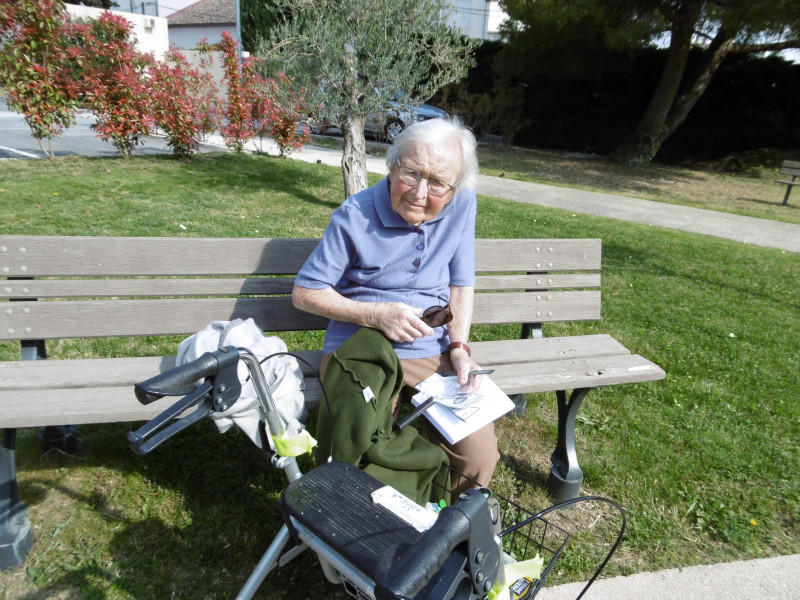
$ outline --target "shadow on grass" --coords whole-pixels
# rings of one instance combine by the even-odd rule
[[[782,204],[783,200],[782,196],[773,200],[766,200],[754,198],[741,198],[742,201],[768,206],[780,206],[785,209],[792,210],[800,210],[800,206],[791,204],[793,203],[790,202],[794,199],[790,197],[788,204],[784,205]],[[797,202],[800,204],[800,201]]]
[[[37,600],[41,598],[176,598],[189,599],[233,597],[241,588],[282,524],[276,501],[286,484],[284,473],[269,467],[244,435],[220,435],[209,422],[171,440],[150,455],[141,458],[130,452],[124,435],[138,424],[84,427],[81,432],[81,450],[77,456],[38,455],[37,443],[29,436],[20,447],[20,494],[28,505],[36,535],[35,546],[25,565],[25,593],[15,596],[21,600]],[[301,588],[303,597],[346,598],[342,587],[326,582],[313,554],[306,552],[286,566],[272,571],[255,598],[293,598]],[[303,472],[312,468],[307,460]]]

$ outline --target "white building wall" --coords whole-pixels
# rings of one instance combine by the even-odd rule
[[[169,43],[183,49],[191,49],[196,48],[199,43],[204,37],[209,44],[213,44],[221,41],[223,31],[227,30],[234,39],[236,38],[236,29],[235,25],[225,26],[215,26],[211,25],[197,26],[173,26],[169,30]]]
[[[472,38],[494,40],[499,38],[499,26],[506,19],[507,15],[496,0],[450,0],[450,8],[446,9],[447,22],[452,27],[459,30],[464,34]]]
[[[125,18],[133,25],[133,34],[136,40],[136,46],[139,51],[152,54],[159,60],[163,58],[169,47],[169,39],[167,27],[167,19],[162,17],[155,17],[123,12],[110,11]],[[67,4],[66,7],[72,18],[88,18],[97,19],[105,9],[77,5]]]

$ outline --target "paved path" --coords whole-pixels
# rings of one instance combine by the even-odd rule
[[[800,225],[787,223],[622,196],[520,181],[504,178],[481,175],[478,180],[477,192],[485,195],[572,211],[578,213],[590,214],[713,236],[751,244],[794,252],[800,252]],[[341,151],[308,147],[292,156],[301,160],[338,166],[341,162]],[[387,173],[383,158],[368,157],[368,169],[372,172]]]
[[[518,181],[497,177],[479,176],[478,191],[487,195],[573,211],[719,237],[736,241],[794,252],[800,252],[800,225],[727,213],[608,194]]]

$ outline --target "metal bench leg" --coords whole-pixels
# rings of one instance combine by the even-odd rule
[[[521,339],[539,338],[543,338],[542,323],[523,323],[521,330]],[[508,396],[516,406],[509,414],[514,417],[521,418],[525,416],[526,412],[526,404],[525,395],[521,393]]]
[[[55,449],[60,450],[68,454],[75,454],[78,449],[77,429],[75,425],[61,425],[57,426],[45,426],[40,432],[38,436],[42,449],[43,454]],[[47,352],[44,340],[21,340],[21,358],[23,361],[28,360],[47,360]]]
[[[551,457],[552,467],[548,482],[548,491],[555,503],[561,502],[578,497],[583,479],[583,474],[578,464],[575,446],[575,424],[577,412],[583,400],[592,388],[582,388],[573,390],[568,401],[566,390],[556,391],[558,406],[558,438],[556,448]]]
[[[16,429],[5,429],[0,444],[0,569],[7,569],[21,565],[33,544],[33,533],[27,517],[28,512],[26,507],[19,497],[15,465],[15,451]]]
[[[792,185],[787,185],[787,189],[782,204],[784,206],[788,204],[788,200],[793,187]]]

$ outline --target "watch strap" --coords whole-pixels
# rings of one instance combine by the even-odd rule
[[[455,349],[462,349],[466,351],[469,356],[471,356],[471,351],[469,347],[466,343],[462,342],[453,342],[448,346],[447,351],[449,352]]]

